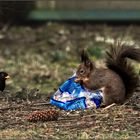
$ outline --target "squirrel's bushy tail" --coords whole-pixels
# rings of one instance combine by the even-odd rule
[[[106,57],[106,64],[108,68],[116,72],[122,79],[124,83],[126,90],[126,98],[130,97],[133,93],[137,87],[139,82],[139,80],[138,76],[135,71],[134,66],[133,68],[132,64],[126,59],[129,58],[138,62],[140,62],[140,48],[136,48],[133,46],[129,46],[122,44],[118,44],[115,46],[111,46],[109,51],[106,52],[107,56]]]

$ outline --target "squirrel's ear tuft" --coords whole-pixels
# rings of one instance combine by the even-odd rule
[[[81,62],[84,63],[87,61],[89,61],[89,59],[88,55],[85,50],[84,48],[81,52]]]
[[[81,62],[87,67],[91,69],[93,69],[94,65],[93,67],[93,64],[89,58],[87,52],[83,49],[81,53]]]

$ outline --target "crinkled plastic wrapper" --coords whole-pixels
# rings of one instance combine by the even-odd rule
[[[56,106],[62,109],[67,110],[76,110],[80,109],[95,108],[99,108],[101,104],[102,100],[102,92],[99,90],[95,92],[95,93],[88,90],[79,84],[74,81],[75,80],[75,76],[72,76],[72,77],[65,81],[54,94],[51,98],[50,101],[51,104]]]

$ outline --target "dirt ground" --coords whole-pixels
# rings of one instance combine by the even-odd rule
[[[79,51],[83,48],[88,48],[88,50],[92,60],[95,61],[98,66],[104,66],[104,53],[108,46],[117,39],[129,44],[134,44],[139,47],[140,43],[140,25],[118,25],[94,24],[54,23],[49,22],[42,25],[15,25],[9,26],[9,23],[0,29],[0,70],[8,72],[11,77],[11,79],[7,81],[7,85],[4,93],[0,93],[0,139],[140,139],[140,130],[139,132],[140,124],[140,89],[138,89],[131,98],[122,105],[115,105],[109,108],[102,107],[96,110],[95,109],[72,111],[71,112],[60,110],[49,104],[49,100],[60,84],[66,80],[70,76],[71,76],[76,69],[80,61]],[[52,109],[58,110],[59,114],[58,120],[54,121],[38,122],[28,122],[26,116],[32,112],[38,110],[47,110]],[[134,63],[137,73],[140,69],[140,65]]]

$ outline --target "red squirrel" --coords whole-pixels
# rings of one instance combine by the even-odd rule
[[[136,73],[133,66],[132,66],[131,62],[129,62],[127,58],[129,58],[138,62],[140,62],[140,48],[137,48],[133,46],[129,46],[122,44],[123,45],[119,44],[118,45],[110,46],[110,48],[106,53],[106,60],[105,65],[106,63],[106,68],[96,68],[95,63],[91,61],[86,52],[83,50],[81,54],[81,63],[78,68],[76,72],[76,77],[75,82],[77,82],[81,84],[85,87],[90,90],[94,90],[103,89],[103,102],[105,105],[109,105],[113,103],[121,104],[133,94],[138,85],[139,80],[139,76]]]

